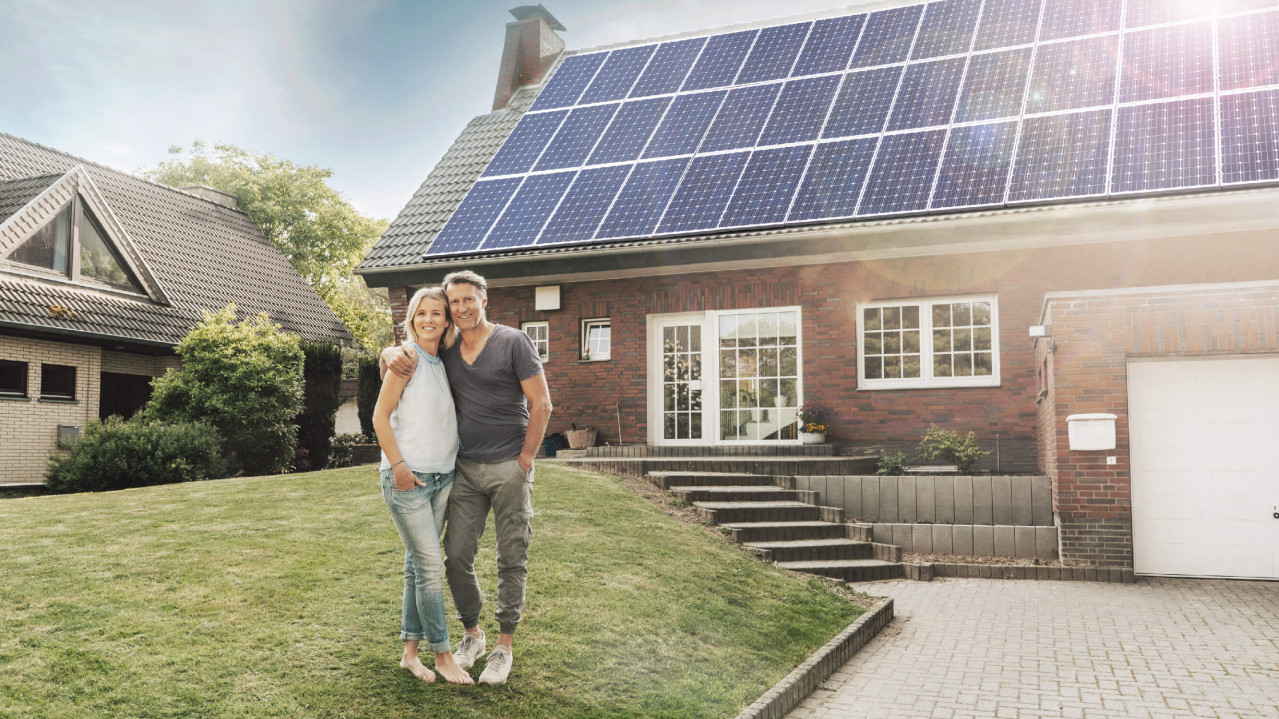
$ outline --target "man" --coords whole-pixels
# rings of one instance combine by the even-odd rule
[[[494,513],[497,550],[498,579],[496,616],[500,634],[479,681],[483,684],[504,684],[512,664],[512,640],[524,606],[527,571],[527,550],[531,536],[533,460],[543,438],[552,409],[547,383],[535,345],[522,331],[487,321],[487,281],[472,271],[458,271],[445,276],[442,284],[449,301],[452,320],[460,331],[460,340],[451,348],[440,351],[457,408],[460,443],[455,480],[448,506],[444,541],[446,580],[466,633],[453,656],[462,669],[469,669],[486,648],[486,636],[477,625],[484,601],[474,570],[474,560],[490,509]],[[381,356],[386,367],[402,376],[411,376],[417,362],[413,349],[402,347],[386,349]]]

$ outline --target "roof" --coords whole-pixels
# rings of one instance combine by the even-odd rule
[[[287,331],[312,340],[354,341],[349,331],[243,212],[0,132],[0,225],[79,166],[110,212],[112,222],[139,256],[164,292],[151,293],[162,301],[114,294],[66,283],[0,273],[0,327],[154,346],[173,346],[209,311],[217,311],[234,301],[241,317],[265,312]]]

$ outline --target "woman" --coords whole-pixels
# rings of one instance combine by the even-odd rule
[[[430,650],[436,654],[435,669],[451,684],[473,684],[471,677],[453,661],[446,622],[443,592],[443,560],[440,539],[449,494],[452,487],[458,439],[454,405],[439,350],[452,345],[456,337],[444,292],[436,286],[417,291],[408,304],[404,330],[414,343],[418,361],[416,372],[407,380],[390,371],[386,374],[374,412],[374,428],[382,450],[381,479],[384,499],[406,549],[401,639],[406,643],[400,665],[425,682],[433,683],[437,675],[422,663],[418,654],[419,640],[426,639]]]

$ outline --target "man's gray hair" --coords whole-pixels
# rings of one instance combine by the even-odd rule
[[[462,283],[469,284],[477,288],[483,297],[487,295],[487,282],[482,276],[471,270],[461,270],[450,273],[444,277],[441,283],[441,287],[446,291],[453,285]]]

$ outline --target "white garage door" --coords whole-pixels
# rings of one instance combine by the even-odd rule
[[[1279,578],[1279,477],[1279,357],[1236,357],[1169,361],[1133,361],[1128,366],[1134,554],[1135,571],[1140,574],[1261,578]]]

